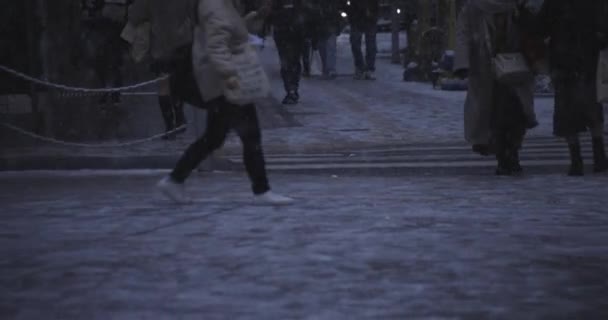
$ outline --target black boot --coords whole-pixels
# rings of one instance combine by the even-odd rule
[[[510,160],[508,154],[504,150],[500,150],[496,155],[497,161],[497,167],[495,173],[498,176],[509,176],[513,175],[513,172],[510,164]]]
[[[608,171],[608,161],[606,155],[603,138],[602,137],[593,138],[593,146],[594,168],[594,172],[599,173]]]
[[[571,165],[568,174],[570,176],[584,176],[584,166],[582,157],[581,152],[581,147],[580,143],[570,143],[569,146]]]
[[[173,106],[171,97],[167,95],[163,95],[158,97],[159,104],[167,133],[172,131],[175,127],[174,123]],[[173,134],[168,134],[163,137],[163,139],[172,139],[176,136]]]
[[[509,156],[509,149],[507,143],[506,134],[495,134],[494,139],[496,151],[497,167],[495,173],[498,176],[511,176],[513,173],[511,167],[511,160]]]
[[[523,168],[520,163],[519,151],[516,147],[511,151],[510,158],[510,167],[513,173],[518,175],[523,173]]]

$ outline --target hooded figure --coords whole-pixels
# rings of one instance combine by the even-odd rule
[[[533,77],[514,85],[506,85],[496,81],[492,66],[492,60],[497,54],[521,52],[520,28],[517,19],[517,0],[469,0],[465,4],[459,16],[457,26],[457,38],[455,62],[455,71],[462,76],[469,75],[469,87],[464,109],[464,127],[466,140],[473,145],[473,150],[484,155],[496,152],[498,163],[497,175],[508,175],[521,172],[518,153],[526,130],[537,125],[533,107],[534,81]]]

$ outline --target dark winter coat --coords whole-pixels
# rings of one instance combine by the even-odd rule
[[[377,23],[379,16],[379,0],[350,0],[350,6],[347,7],[347,12],[351,26],[358,29],[364,29],[373,26]]]
[[[561,76],[595,77],[599,51],[606,46],[608,32],[606,28],[608,21],[607,13],[608,1],[604,0],[552,0],[544,2],[538,15],[538,22],[539,30],[543,36],[550,38],[549,47],[549,60],[552,72]]]
[[[274,0],[272,6],[271,13],[269,19],[272,24],[275,28],[282,29],[304,28],[305,24],[306,24],[305,13],[303,9],[303,0]]]

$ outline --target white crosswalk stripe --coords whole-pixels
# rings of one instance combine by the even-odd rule
[[[346,170],[350,171],[386,169],[425,170],[441,169],[476,168],[493,167],[497,164],[493,156],[484,157],[472,152],[470,147],[464,144],[442,145],[411,145],[383,146],[327,153],[277,154],[266,154],[267,168],[271,171],[304,171],[327,170]],[[569,163],[569,157],[567,145],[562,140],[550,138],[533,138],[526,141],[521,153],[521,162],[526,168],[535,167],[566,167]],[[583,154],[588,164],[592,163],[592,156],[590,139],[582,139]],[[235,162],[242,163],[242,159],[236,157],[229,159]]]

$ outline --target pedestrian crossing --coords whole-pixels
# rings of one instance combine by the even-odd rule
[[[496,167],[496,162],[493,156],[484,157],[472,152],[471,147],[463,143],[456,144],[412,145],[396,145],[372,147],[316,153],[266,154],[267,167],[269,171],[303,173],[316,172],[341,173],[348,172],[352,173],[389,172],[431,173],[436,172],[465,172],[469,170],[482,171],[486,168],[490,169]],[[563,140],[552,138],[530,138],[524,143],[524,147],[521,152],[521,162],[524,167],[533,171],[565,171],[569,163],[569,157],[567,145]],[[592,164],[591,139],[582,139],[583,154],[587,164]],[[242,159],[237,157],[231,157],[232,162],[242,163]]]

